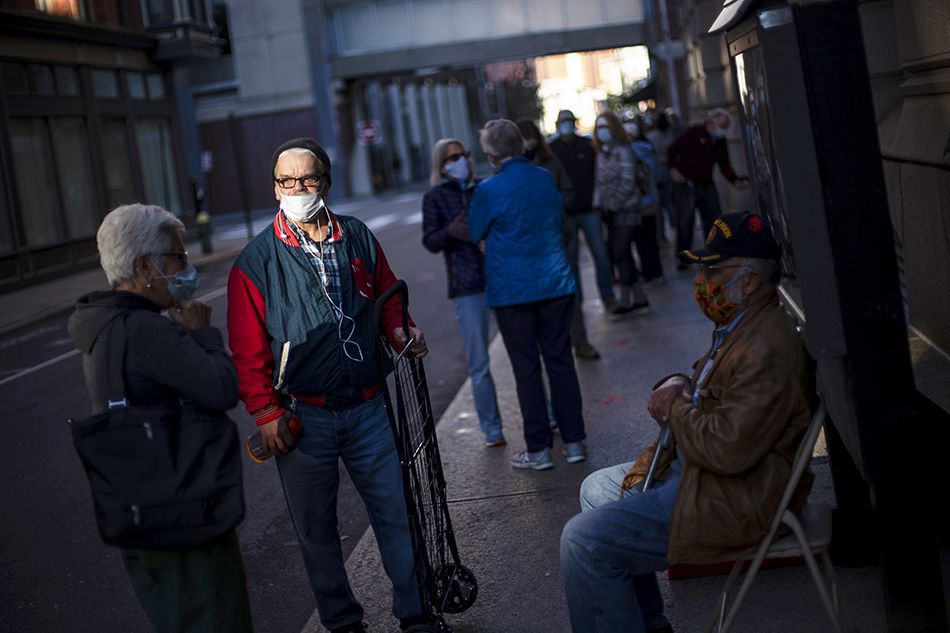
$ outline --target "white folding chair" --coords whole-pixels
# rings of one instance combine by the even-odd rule
[[[807,502],[798,516],[787,509],[800,480],[811,459],[815,444],[825,418],[825,405],[820,402],[794,460],[791,475],[767,534],[762,540],[754,554],[750,553],[737,559],[714,607],[704,630],[709,633],[719,624],[718,633],[727,633],[733,624],[749,589],[764,560],[768,558],[786,558],[802,556],[805,560],[822,602],[832,622],[835,633],[845,633],[847,620],[839,601],[836,576],[828,554],[832,530],[832,508],[825,504]],[[728,606],[728,597],[744,563],[751,560],[750,564],[739,590],[732,603]],[[816,556],[820,557],[829,580],[830,594],[816,562]],[[782,524],[791,528],[791,533],[777,540],[776,536]]]

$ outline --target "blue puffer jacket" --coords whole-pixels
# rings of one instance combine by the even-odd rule
[[[498,174],[484,181],[477,189],[470,205],[468,223],[473,241],[486,240],[485,266],[486,302],[491,308],[528,303],[571,295],[577,290],[562,242],[562,219],[563,201],[548,171],[532,164],[522,157],[516,157],[504,162]]]
[[[430,252],[444,252],[448,281],[448,297],[451,298],[485,292],[484,259],[480,250],[470,239],[464,240],[449,234],[449,224],[459,216],[466,213],[474,191],[474,187],[465,189],[456,181],[447,181],[427,191],[423,200],[423,244]]]

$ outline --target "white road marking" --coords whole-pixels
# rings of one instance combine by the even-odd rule
[[[75,349],[65,353],[33,366],[0,380],[0,386],[24,377],[51,366],[61,361],[66,360],[80,354],[80,350]],[[227,293],[227,287],[224,286],[196,298],[198,301],[207,302],[223,295]]]
[[[403,218],[402,224],[407,225],[421,224],[423,219],[421,211],[409,215]]]
[[[377,231],[399,220],[401,216],[398,214],[390,213],[374,217],[365,221],[366,226],[372,231]]]

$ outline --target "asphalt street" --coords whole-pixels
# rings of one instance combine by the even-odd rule
[[[128,583],[117,550],[101,544],[96,531],[88,488],[65,421],[88,415],[89,404],[81,369],[81,360],[65,330],[65,315],[57,315],[0,338],[0,417],[4,422],[4,457],[0,463],[0,544],[0,632],[20,633],[118,631],[133,633],[150,629]],[[410,284],[410,313],[425,333],[431,352],[425,363],[437,420],[466,377],[464,355],[447,295],[443,257],[429,253],[421,245],[421,193],[398,195],[385,202],[347,202],[332,209],[362,218],[376,233],[397,276]],[[247,516],[239,531],[248,579],[256,632],[298,632],[313,612],[314,604],[273,463],[255,464],[247,460],[244,468]],[[344,472],[339,511],[344,554],[348,555],[368,525],[362,504]],[[225,330],[226,300],[225,286],[230,260],[201,267],[201,286],[197,296],[212,306],[212,324]],[[255,430],[251,419],[241,407],[230,412],[244,437]],[[219,227],[219,240],[243,234],[243,226]],[[388,591],[388,582],[381,578],[380,591]],[[256,228],[268,223],[264,218],[254,223]]]

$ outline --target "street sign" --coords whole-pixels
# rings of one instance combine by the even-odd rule
[[[380,123],[375,120],[365,120],[359,122],[357,126],[357,140],[360,145],[373,145],[380,142],[382,138],[382,133]]]

